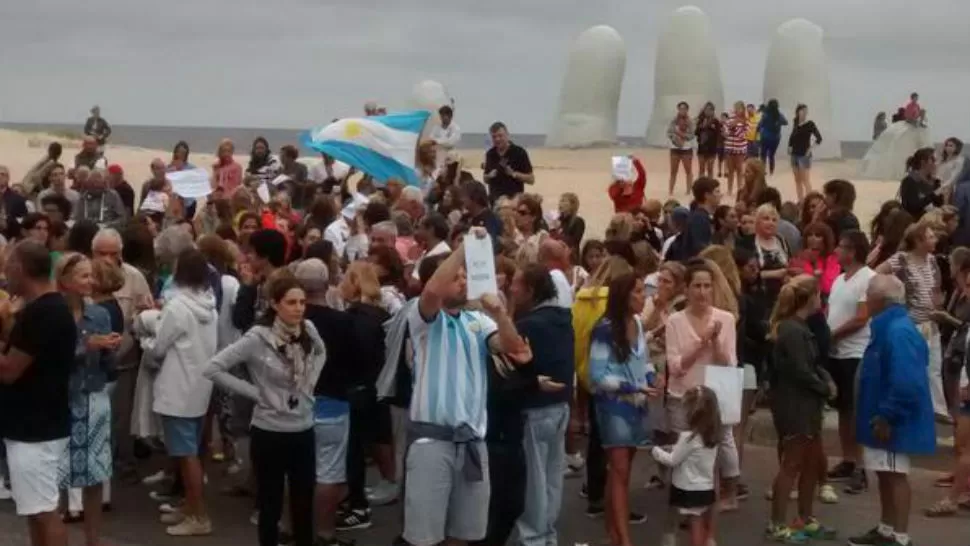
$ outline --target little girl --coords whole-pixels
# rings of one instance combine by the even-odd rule
[[[689,517],[691,546],[709,546],[714,544],[714,506],[716,502],[715,483],[715,465],[717,457],[717,447],[721,439],[721,421],[716,394],[706,386],[697,386],[688,390],[683,398],[689,430],[680,433],[677,442],[669,452],[656,447],[652,448],[652,456],[660,464],[672,467],[670,499],[670,508],[678,510],[680,515]]]

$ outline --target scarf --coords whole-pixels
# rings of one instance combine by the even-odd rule
[[[308,375],[307,354],[300,340],[303,330],[302,324],[294,326],[286,324],[277,316],[271,328],[274,347],[283,358],[284,363],[289,367],[291,379],[298,391],[305,392],[308,382]]]

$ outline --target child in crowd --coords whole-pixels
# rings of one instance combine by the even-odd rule
[[[716,394],[709,387],[697,386],[687,391],[683,399],[687,414],[688,431],[681,432],[676,443],[670,452],[655,446],[652,450],[652,456],[658,463],[672,468],[670,507],[689,519],[691,546],[708,546],[714,542],[714,506],[716,502],[715,481],[715,466],[721,435],[721,419]]]

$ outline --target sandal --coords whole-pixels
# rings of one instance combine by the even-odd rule
[[[934,518],[941,517],[948,517],[956,514],[958,507],[949,498],[944,498],[924,510],[926,517]]]

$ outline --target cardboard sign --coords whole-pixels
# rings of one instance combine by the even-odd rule
[[[465,263],[467,276],[467,299],[472,300],[477,299],[486,294],[498,294],[493,245],[489,236],[480,239],[473,234],[466,234],[464,238]]]
[[[634,172],[635,171],[632,159],[627,156],[612,156],[612,176],[614,180],[625,181],[633,181],[635,177]]]

